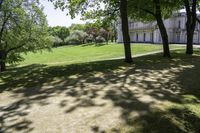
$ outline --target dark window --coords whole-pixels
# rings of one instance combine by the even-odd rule
[[[136,41],[138,41],[138,32],[136,35]]]
[[[180,43],[180,33],[177,33],[177,43]]]
[[[179,21],[178,24],[178,28],[181,28],[181,21]]]
[[[152,33],[151,36],[151,41],[154,42],[154,33]]]
[[[146,33],[144,33],[144,38],[143,39],[145,43],[146,40]]]

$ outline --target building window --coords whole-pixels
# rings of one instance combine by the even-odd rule
[[[146,34],[145,32],[143,37],[145,37],[143,39],[145,43],[146,40]]]
[[[151,41],[154,42],[154,33],[152,31],[151,36]]]
[[[180,43],[180,33],[177,33],[177,43]]]
[[[136,35],[136,40],[138,43],[138,32]]]
[[[178,24],[178,28],[181,28],[181,21],[179,19]]]

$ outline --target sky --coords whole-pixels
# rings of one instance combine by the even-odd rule
[[[49,26],[65,26],[69,27],[72,24],[84,24],[85,22],[81,20],[80,21],[80,16],[78,16],[74,19],[70,19],[72,18],[70,16],[66,16],[66,12],[64,10],[64,12],[59,9],[55,9],[53,4],[52,3],[47,1],[48,0],[42,0],[40,1],[41,3],[44,7],[44,12],[47,16],[47,18]]]

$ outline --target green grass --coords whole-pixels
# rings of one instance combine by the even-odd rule
[[[53,48],[51,52],[47,51],[43,51],[42,53],[29,53],[26,55],[22,55],[25,59],[25,61],[20,63],[20,65],[37,64],[60,65],[58,64],[68,64],[81,63],[94,61],[101,60],[105,60],[113,58],[123,57],[124,56],[123,45],[121,44],[111,44],[107,45],[99,44],[94,45],[89,45],[69,46],[57,48]],[[132,54],[134,55],[141,54],[154,51],[162,50],[162,45],[153,45],[137,44],[133,44],[132,47]],[[171,47],[174,48],[174,46]]]

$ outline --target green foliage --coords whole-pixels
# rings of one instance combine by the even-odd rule
[[[68,28],[66,27],[61,26],[57,26],[55,27],[49,27],[49,32],[52,36],[57,37],[55,36],[59,37],[64,43],[65,38],[67,38],[70,34],[70,32]]]
[[[53,44],[53,46],[60,46],[63,42],[60,38],[56,36],[52,36]]]
[[[96,42],[98,43],[102,43],[106,41],[105,38],[101,37],[103,36],[99,36],[97,37],[96,38]]]
[[[155,0],[129,0],[128,3],[128,8],[129,16],[133,19],[134,19],[141,21],[152,21],[156,20],[155,15]],[[175,11],[176,11],[180,9],[180,4],[181,0],[160,0],[161,10],[162,15],[165,19],[171,16],[171,14]]]
[[[36,2],[32,1],[28,1],[24,2],[23,0],[6,0],[2,5],[0,12],[0,17],[2,18],[0,21],[0,30],[1,28],[0,37],[0,51],[4,52],[7,56],[5,57],[7,62],[13,62],[22,60],[21,56],[20,58],[20,53],[25,53],[30,51],[35,52],[44,48],[46,48],[50,49],[52,43],[50,37],[48,33],[48,28],[47,24],[46,17],[43,13],[42,8]]]
[[[65,42],[68,44],[84,44],[87,37],[88,36],[86,32],[78,30],[74,31],[70,34],[70,36],[66,38]]]
[[[77,30],[81,31],[85,31],[86,26],[84,25],[86,24],[72,24],[69,28],[70,32],[76,31]]]
[[[119,14],[119,8],[120,4],[119,0],[72,0],[68,1],[56,0],[48,0],[52,2],[53,2],[56,8],[59,8],[63,10],[66,8],[69,12],[66,14],[69,15],[73,18],[77,15],[80,14],[82,15],[82,19],[89,19],[94,21],[96,23],[89,23],[84,26],[82,25],[73,25],[69,28],[73,31],[74,30],[83,30],[87,32],[89,34],[90,38],[86,40],[96,40],[96,36],[97,38],[99,35],[99,30],[102,28],[106,30],[109,34],[109,38],[103,36],[106,41],[115,39],[116,41],[116,23],[115,23],[118,18]]]

